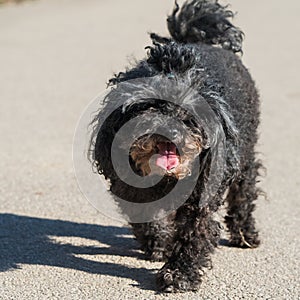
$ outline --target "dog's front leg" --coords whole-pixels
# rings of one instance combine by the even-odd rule
[[[212,213],[208,207],[200,208],[195,204],[186,204],[178,209],[175,222],[176,226],[176,231],[173,251],[171,256],[161,270],[157,273],[157,285],[160,290],[166,292],[192,291],[197,290],[202,280],[201,278],[204,273],[204,268],[211,267],[211,262],[210,255],[214,250],[218,243],[220,236],[220,224],[212,219]]]
[[[131,224],[133,232],[137,240],[140,244],[142,249],[145,253],[146,257],[152,261],[166,261],[171,254],[172,250],[172,242],[174,231],[174,227],[173,223],[172,216],[168,216],[162,220],[148,223],[135,223]]]

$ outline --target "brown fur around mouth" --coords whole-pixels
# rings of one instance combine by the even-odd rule
[[[157,154],[157,144],[161,140],[154,135],[153,136],[143,137],[137,140],[132,146],[130,151],[130,155],[135,164],[136,169],[141,171],[144,177],[153,173],[157,173],[163,175],[170,176],[174,176],[178,179],[181,179],[189,175],[191,171],[191,166],[195,158],[200,154],[202,149],[199,141],[200,139],[195,136],[190,136],[186,137],[184,146],[182,147],[179,155],[178,156],[180,162],[178,166],[169,171],[164,170],[156,165],[155,167],[155,163],[152,159],[155,154]]]

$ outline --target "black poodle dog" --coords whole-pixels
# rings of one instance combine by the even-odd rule
[[[258,234],[252,214],[260,191],[256,185],[261,163],[256,158],[255,147],[258,138],[257,129],[259,122],[259,97],[253,81],[248,71],[243,65],[239,55],[242,51],[243,32],[230,23],[233,13],[215,0],[189,0],[180,9],[177,3],[167,22],[171,37],[167,38],[151,33],[153,45],[148,48],[147,58],[137,63],[132,67],[110,79],[109,84],[111,88],[93,122],[93,132],[91,140],[91,159],[98,172],[109,181],[112,194],[128,203],[141,204],[140,210],[119,200],[120,209],[129,216],[135,208],[135,215],[143,215],[147,209],[142,205],[152,203],[170,194],[178,183],[194,181],[192,190],[187,194],[186,190],[173,196],[175,208],[164,212],[164,208],[158,207],[159,213],[150,220],[139,222],[129,218],[134,234],[148,258],[155,261],[166,261],[156,277],[158,289],[165,292],[191,291],[198,290],[205,268],[211,267],[210,256],[219,242],[221,226],[214,218],[214,213],[227,201],[227,214],[225,221],[230,233],[230,245],[252,248],[259,246]],[[161,178],[151,186],[135,186],[126,181],[132,172],[139,178]],[[113,162],[113,143],[124,155],[126,163]],[[135,118],[137,122],[129,132],[118,135],[122,127]],[[179,198],[185,200],[177,206]]]

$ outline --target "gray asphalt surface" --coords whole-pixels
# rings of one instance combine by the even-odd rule
[[[300,25],[299,14],[300,4],[299,0],[279,1],[231,1],[233,10],[239,12],[235,21],[246,33],[243,59],[256,81],[262,97],[262,122],[259,150],[269,173],[262,184],[270,200],[259,200],[256,214],[262,240],[262,246],[255,250],[234,249],[221,244],[213,258],[214,268],[208,272],[199,292],[173,295],[156,294],[153,274],[163,264],[144,261],[136,243],[127,228],[97,212],[81,194],[77,186],[72,164],[72,138],[78,118],[91,99],[105,88],[105,83],[112,73],[123,70],[130,56],[142,58],[145,52],[143,48],[150,43],[146,31],[166,33],[165,16],[171,9],[174,1],[116,0],[43,0],[0,6],[0,146],[0,299],[245,299],[300,299],[299,275],[300,189],[299,147],[300,143],[300,93],[299,80],[300,58]]]

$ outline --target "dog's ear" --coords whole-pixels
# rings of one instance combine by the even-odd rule
[[[210,94],[211,100],[208,100],[210,105],[214,112],[217,118],[222,126],[222,129],[224,133],[224,148],[226,152],[226,170],[231,173],[226,174],[227,179],[227,185],[231,181],[240,176],[240,164],[239,143],[240,145],[238,130],[234,121],[234,119],[228,108],[226,103],[223,98],[215,94]]]
[[[200,118],[201,134],[203,138],[203,150],[200,156],[200,174],[201,178],[198,182],[201,186],[200,188],[203,192],[199,204],[200,206],[205,205],[210,197],[219,193],[220,187],[228,185],[236,178],[240,175],[240,165],[238,131],[235,124],[233,116],[230,113],[224,100],[216,94],[210,94],[210,97],[205,97],[205,99],[213,113],[209,114],[204,113]]]
[[[95,117],[91,124],[93,127],[90,143],[90,149],[89,158],[98,173],[102,175],[107,179],[113,180],[117,177],[112,163],[111,154],[112,145],[116,132],[120,129],[115,126],[121,125],[123,116],[122,109],[121,107],[112,112],[110,115],[107,115],[105,109],[99,112]]]
[[[234,144],[238,144],[238,131],[234,122],[232,116],[227,108],[227,104],[224,100],[220,98],[219,100],[212,103],[210,103],[211,107],[213,110],[216,116],[220,122],[222,126],[223,130],[225,134],[226,140],[231,140]]]
[[[99,174],[103,174],[106,179],[111,178],[113,174],[113,168],[111,158],[111,152],[110,154],[112,142],[111,138],[113,137],[113,127],[109,126],[111,122],[105,121],[99,129],[97,126],[94,129],[92,140],[91,142],[92,144],[90,148],[91,153],[90,154],[90,159]]]

